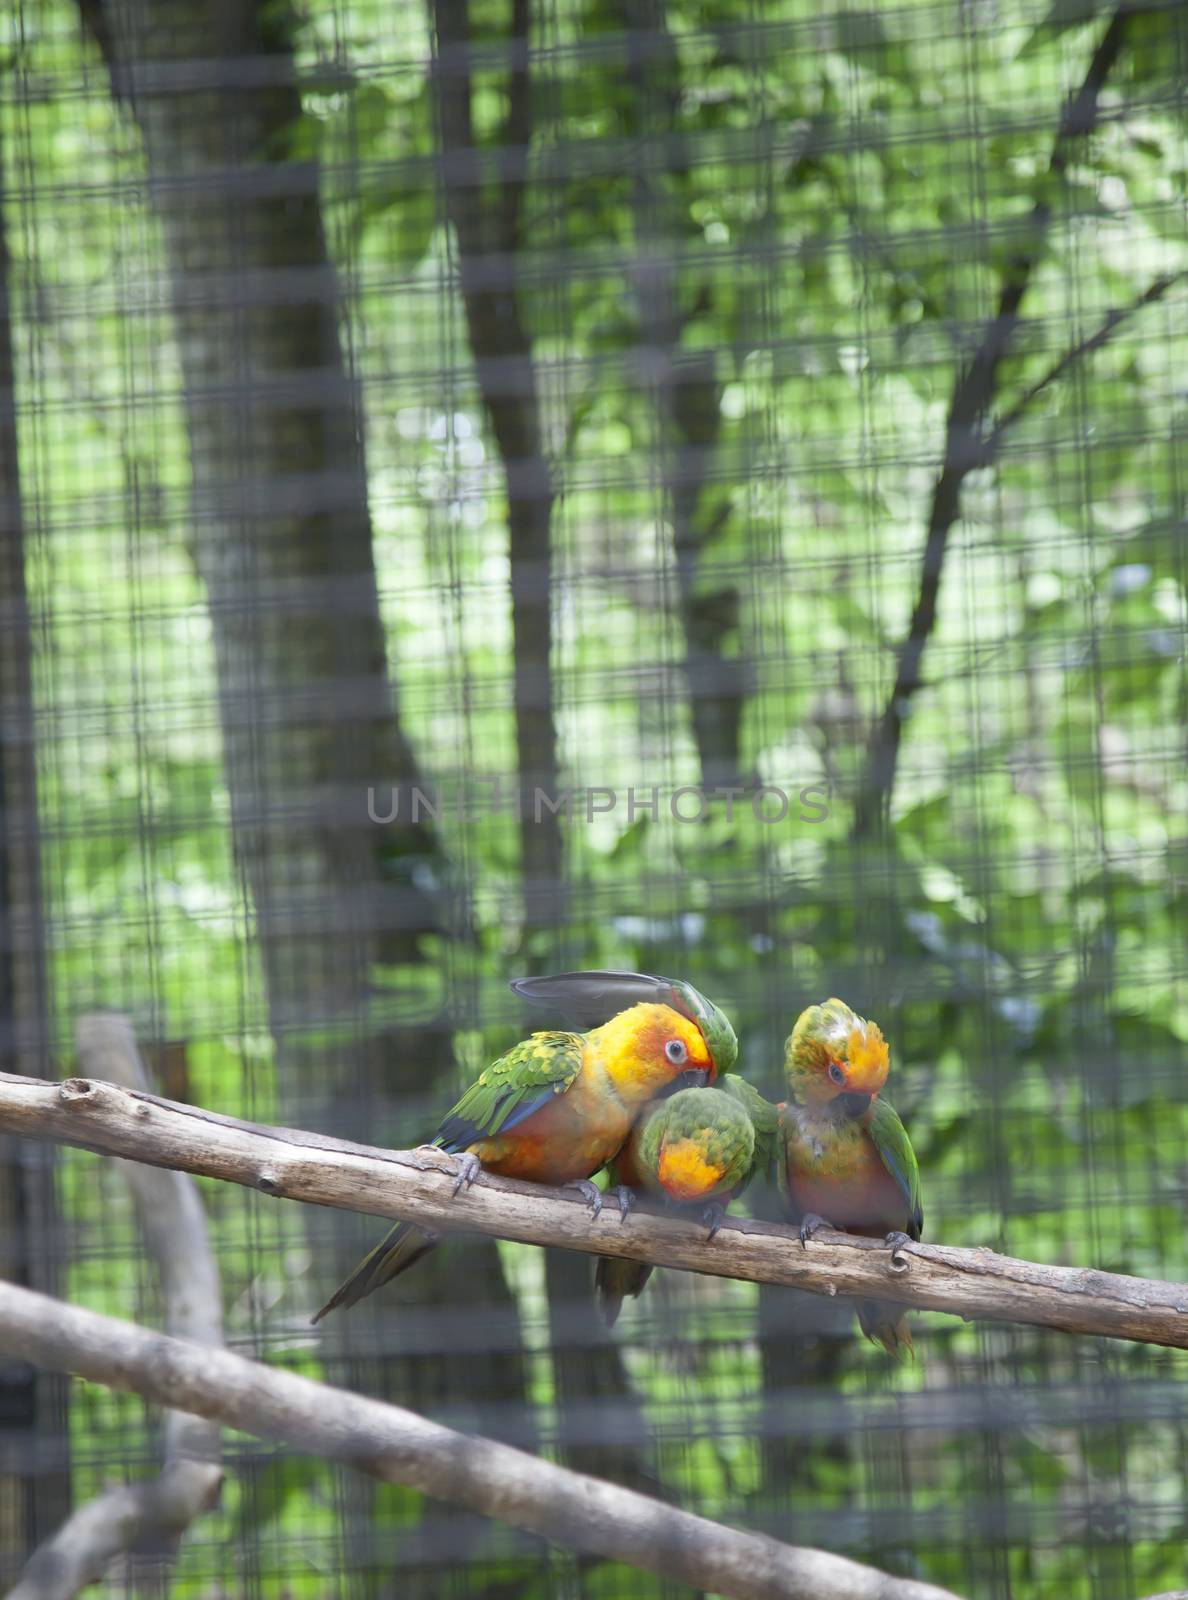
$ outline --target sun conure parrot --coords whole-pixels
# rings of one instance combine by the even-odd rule
[[[455,1193],[484,1170],[524,1180],[578,1186],[597,1213],[602,1195],[588,1180],[618,1154],[643,1108],[668,1091],[709,1082],[733,1065],[738,1047],[731,1023],[719,1009],[684,982],[631,973],[583,972],[513,981],[511,988],[532,1004],[551,1008],[580,1021],[588,1032],[537,1032],[490,1065],[443,1119],[432,1144],[459,1157]],[[367,1256],[313,1319],[315,1323],[337,1306],[351,1306],[406,1269],[435,1245],[438,1235],[403,1221]]]
[[[681,1090],[644,1112],[611,1169],[611,1178],[629,1193],[642,1189],[681,1208],[695,1207],[713,1239],[725,1214],[726,1205],[746,1188],[755,1176],[773,1170],[778,1138],[778,1115],[775,1107],[739,1075],[725,1074],[717,1088]],[[599,1308],[607,1327],[615,1325],[624,1298],[640,1294],[653,1270],[649,1264],[622,1258],[601,1257],[597,1263],[595,1281]]]
[[[784,1048],[788,1100],[779,1108],[785,1182],[791,1214],[799,1222],[802,1245],[818,1227],[829,1226],[875,1237],[907,1234],[913,1241],[922,1237],[923,1215],[918,1164],[906,1132],[894,1109],[879,1097],[889,1070],[888,1047],[878,1026],[859,1017],[840,999],[830,999],[801,1013]],[[863,1332],[894,1355],[913,1346],[901,1308],[893,1303],[859,1299],[855,1305]]]

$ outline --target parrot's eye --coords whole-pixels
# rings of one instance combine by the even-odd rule
[[[665,1045],[665,1054],[667,1059],[671,1064],[679,1066],[685,1063],[688,1058],[688,1051],[684,1042],[679,1039],[670,1039]]]
[[[840,1085],[845,1082],[845,1075],[844,1071],[839,1063],[835,1061],[829,1065],[829,1076],[834,1083]]]

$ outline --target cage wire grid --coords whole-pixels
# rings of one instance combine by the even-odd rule
[[[396,1145],[419,1143],[470,1078],[526,1028],[505,980],[519,972],[608,965],[685,975],[731,1011],[748,1077],[776,1099],[784,1039],[802,1005],[836,992],[882,1024],[894,1051],[889,1091],[921,1159],[929,1239],[1179,1280],[1185,1276],[1185,398],[1185,10],[1035,3],[818,6],[634,0],[439,0],[435,7],[269,0],[2,0],[1,197],[18,454],[5,466],[5,852],[40,850],[40,888],[5,877],[5,1052],[25,1070],[67,1071],[78,1015],[100,1006],[128,1012],[167,1094],[234,1114]],[[660,1272],[608,1335],[593,1310],[590,1262],[503,1243],[453,1242],[398,1285],[314,1332],[307,1318],[377,1229],[203,1182],[233,1348],[661,1494],[695,1511],[947,1584],[973,1600],[1124,1600],[1184,1584],[1188,1463],[1182,1353],[920,1313],[911,1320],[920,1360],[896,1367],[858,1337],[847,1307],[727,1280]],[[688,1591],[231,1434],[222,1506],[190,1530],[175,1564],[113,1568],[101,1591],[243,1596],[675,1596]],[[89,1156],[7,1144],[0,1215],[8,1271],[90,1307],[154,1324],[159,1298],[118,1173]],[[0,1370],[0,1492],[6,1581],[67,1506],[159,1459],[159,1418],[138,1399]],[[917,689],[893,701],[898,648],[912,625],[954,393],[1021,272],[1027,288],[996,365],[984,427],[1023,409],[963,479]],[[893,786],[865,825],[860,804],[887,707],[903,716]],[[1081,124],[1057,134],[1113,28],[1122,36]],[[569,815],[520,821],[508,795],[568,792]],[[19,975],[28,956],[45,963],[45,998]],[[33,753],[36,804],[11,774]]]

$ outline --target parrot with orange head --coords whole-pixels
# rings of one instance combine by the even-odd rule
[[[786,1043],[784,1066],[789,1098],[779,1108],[783,1176],[791,1215],[799,1222],[802,1245],[821,1227],[830,1226],[869,1236],[920,1240],[924,1224],[918,1163],[903,1123],[881,1095],[889,1070],[889,1049],[878,1026],[860,1017],[840,999],[831,999],[803,1011]],[[901,1308],[893,1303],[859,1299],[855,1304],[862,1332],[893,1355],[914,1349]]]
[[[581,972],[515,980],[511,988],[529,1003],[562,1013],[584,1031],[535,1033],[486,1068],[439,1125],[433,1145],[458,1157],[456,1192],[482,1170],[533,1182],[577,1186],[597,1213],[602,1194],[589,1180],[620,1152],[642,1111],[660,1097],[686,1087],[701,1088],[733,1066],[738,1047],[732,1026],[723,1013],[688,983],[636,973]],[[361,1263],[314,1317],[315,1323],[336,1307],[353,1305],[412,1265],[438,1243],[436,1234],[401,1221]]]

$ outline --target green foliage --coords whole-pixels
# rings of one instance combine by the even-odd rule
[[[459,1069],[375,1135],[415,1140],[518,1034],[504,979],[531,966],[616,965],[684,974],[732,1012],[748,1078],[777,1095],[781,1041],[803,1003],[837,990],[881,1023],[893,1047],[891,1094],[921,1162],[931,1238],[1183,1280],[1188,1270],[1183,1224],[1188,846],[1183,292],[1146,309],[1035,396],[992,467],[968,478],[882,839],[852,839],[852,803],[911,615],[951,394],[1021,249],[1037,262],[991,412],[1001,416],[1104,319],[1185,262],[1184,7],[1152,7],[1132,16],[1102,125],[1051,175],[1054,126],[1107,22],[1090,0],[1003,4],[985,23],[920,4],[835,8],[776,0],[741,26],[738,6],[671,0],[646,97],[630,47],[635,12],[610,0],[569,0],[536,13],[534,122],[518,273],[535,343],[546,449],[557,479],[555,685],[564,780],[577,796],[565,830],[571,901],[564,933],[522,929],[504,493],[472,373],[437,185],[427,23],[420,10],[309,0],[296,34],[303,107],[286,155],[316,165],[362,394],[376,559],[404,730],[443,795],[441,833],[469,888],[477,939],[424,967],[377,970],[369,1023],[397,1035],[454,1008]],[[275,1062],[245,887],[235,865],[206,598],[184,555],[190,473],[182,389],[143,154],[65,0],[45,0],[43,28],[0,40],[28,77],[3,103],[24,483],[28,507],[56,1047],[65,1059],[75,1016],[96,1003],[132,1010],[146,1040],[185,1039],[192,1099],[266,1122],[276,1113]],[[829,1543],[978,1597],[1077,1600],[1177,1587],[1183,1577],[1185,1453],[1167,1394],[1185,1377],[1180,1355],[915,1317],[921,1367],[892,1372],[865,1347],[846,1348],[830,1392],[790,1396],[805,1470],[792,1495],[766,1477],[755,1290],[662,1273],[618,1329],[673,1498],[698,1510]],[[672,541],[673,507],[658,486],[663,433],[638,267],[646,246],[669,262],[679,361],[712,352],[713,440],[694,593],[714,615],[723,660],[747,667],[740,771],[792,799],[778,825],[716,798],[695,823],[675,818],[669,796],[701,781]],[[343,1490],[331,1471],[236,1440],[225,1505],[183,1550],[177,1593],[332,1594]],[[210,1185],[232,1337],[269,1359],[319,1374],[300,1219]],[[70,1294],[112,1314],[155,1315],[120,1184],[80,1155],[62,1161],[60,1193],[75,1235]],[[77,1494],[96,1489],[117,1446],[130,1474],[152,1465],[155,1421],[136,1400],[85,1389],[72,1407]],[[507,108],[506,5],[475,3],[475,125],[488,178],[496,171]],[[535,1253],[502,1248],[524,1321],[531,1400],[546,1428],[556,1405],[542,1273]],[[396,1540],[421,1509],[395,1490],[375,1501],[376,1526]],[[1035,1402],[1025,1427],[993,1415],[999,1385]],[[625,1593],[619,1568],[583,1573],[586,1595]],[[498,1544],[482,1560],[533,1592]],[[1108,1386],[1120,1416],[1077,1414]],[[952,1411],[963,1391],[990,1397],[983,1411]],[[592,789],[614,791],[614,809],[586,811]],[[1036,199],[1051,203],[1052,226],[1036,235]]]

